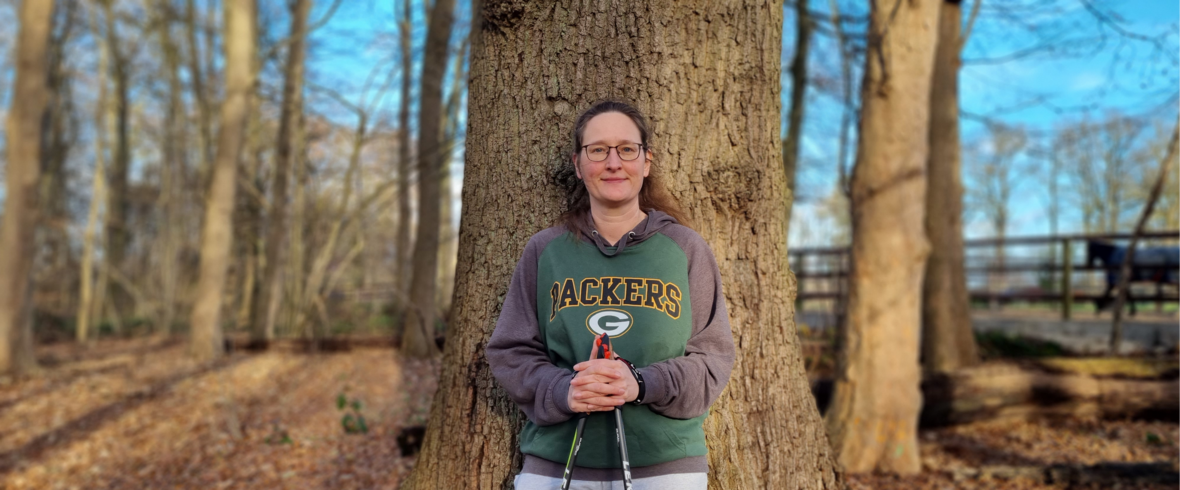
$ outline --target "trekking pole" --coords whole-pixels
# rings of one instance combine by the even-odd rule
[[[625,429],[621,411],[618,406],[612,409],[614,415],[616,432],[616,439],[620,451],[622,468],[624,476],[624,490],[631,490],[632,486],[629,458],[627,448],[625,436]],[[604,333],[595,341],[596,353],[601,350],[602,358],[609,359],[618,359],[610,343],[610,336]]]
[[[583,436],[585,423],[589,413],[579,413],[574,437],[564,470],[562,478],[561,490],[568,490],[572,480],[572,473]],[[609,339],[603,347],[602,337],[610,338],[605,333],[595,338],[594,344],[590,356],[590,360],[601,358],[608,358],[609,350]]]
[[[624,490],[632,490],[632,485],[629,459],[625,436],[625,428],[622,416],[622,411],[617,407],[613,408],[616,430],[616,440],[619,446],[624,477]],[[561,490],[568,490],[572,479],[572,472],[583,435],[585,422],[589,414],[583,413],[578,415],[578,421],[575,431],[575,435],[563,474]],[[609,335],[604,333],[595,338],[590,359],[616,359],[617,357],[611,347]]]

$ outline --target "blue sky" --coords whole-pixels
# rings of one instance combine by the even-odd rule
[[[1180,7],[1176,1],[1056,0],[1006,0],[984,3],[964,54],[961,87],[964,143],[975,140],[983,133],[983,125],[971,117],[980,116],[1046,135],[1063,122],[1084,117],[1098,117],[1111,111],[1135,115],[1151,114],[1167,124],[1175,119],[1178,78],[1177,37]],[[307,74],[312,83],[336,90],[355,101],[366,79],[376,66],[382,74],[397,61],[395,10],[404,2],[393,0],[342,0],[330,23],[312,34]],[[820,244],[830,239],[815,212],[816,203],[835,189],[837,144],[841,109],[834,97],[814,88],[810,89],[799,183],[798,217],[814,221],[813,233],[792,239],[792,244]],[[1010,235],[1046,234],[1042,199],[1033,185],[1020,192]],[[813,74],[835,75],[831,41],[817,36],[811,62]],[[287,15],[284,1],[263,0],[261,16],[279,37],[286,34]],[[313,110],[348,125],[353,117],[348,111],[313,91],[308,98]],[[970,61],[1000,56],[1034,47],[1040,38],[1052,41],[1056,48],[1004,63],[978,64]],[[426,32],[422,0],[412,0],[414,42],[420,47]],[[1116,27],[1149,37],[1166,33],[1164,54],[1146,43],[1118,34]],[[395,90],[383,99],[379,116],[391,120],[401,102]],[[788,8],[783,50],[785,61],[793,50],[793,25]],[[864,14],[864,1],[840,0],[844,14]],[[311,16],[314,23],[325,15],[331,0],[318,0]],[[988,235],[992,231],[973,219],[966,230],[970,236]],[[1111,18],[1110,26],[1096,21],[1085,5],[1091,5]],[[470,20],[470,1],[458,0],[457,17]],[[826,12],[828,1],[810,0],[813,11]],[[461,149],[457,151],[453,174],[461,176]],[[0,44],[11,45],[11,30],[0,34]],[[1063,232],[1077,230],[1076,221],[1063,223]],[[0,9],[0,19],[12,17],[11,7]],[[1023,15],[1004,15],[1004,9],[1022,9]],[[7,70],[0,77],[9,83],[11,72]],[[456,44],[463,34],[460,28],[453,40]]]
[[[1147,115],[1169,126],[1175,120],[1177,84],[1177,36],[1180,8],[1175,1],[1114,1],[1090,0],[1089,5],[1110,18],[1111,23],[1100,23],[1082,0],[1010,0],[983,3],[963,56],[965,61],[960,80],[963,144],[968,145],[986,133],[980,118],[1026,128],[1034,138],[1047,139],[1060,124],[1084,118],[1098,118],[1113,111],[1126,115]],[[828,245],[833,239],[830,222],[819,209],[819,202],[834,191],[837,178],[835,162],[840,111],[836,99],[811,89],[799,184],[799,201],[795,208],[791,240],[793,245]],[[1012,202],[1013,216],[1007,235],[1044,235],[1049,233],[1041,189],[1033,179],[1025,179]],[[977,216],[968,212],[966,234],[970,237],[992,236],[995,232]],[[1001,63],[978,63],[982,59],[1003,58],[1010,54],[1029,50],[1045,39],[1054,47]],[[1080,232],[1080,218],[1066,209],[1060,232]],[[1153,37],[1163,34],[1162,50],[1148,42],[1121,35],[1116,27],[1137,35]],[[784,49],[784,64],[794,52],[790,33]],[[812,0],[812,9],[826,11],[827,2]],[[812,65],[822,72],[826,62],[811,56]],[[1019,7],[1022,15],[1007,15],[1004,10]],[[832,43],[819,39],[820,53]],[[793,31],[793,21],[788,14],[788,33]],[[845,7],[845,14],[857,8],[853,5]],[[965,16],[972,3],[964,3]]]

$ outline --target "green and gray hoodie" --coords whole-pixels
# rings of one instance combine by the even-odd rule
[[[661,211],[650,211],[646,219],[611,246],[586,222],[588,232],[576,238],[564,225],[543,230],[531,238],[515,270],[498,322],[485,351],[494,376],[529,418],[520,435],[521,450],[526,456],[523,472],[560,477],[573,440],[576,418],[566,402],[575,364],[587,360],[595,335],[607,331],[617,354],[636,365],[645,382],[646,393],[641,405],[621,405],[634,478],[707,471],[706,448],[702,423],[711,404],[717,399],[729,378],[734,360],[734,347],[718,270],[712,251],[698,234]],[[619,479],[620,458],[615,441],[613,415],[605,412],[590,414],[578,458],[577,479],[602,481]]]

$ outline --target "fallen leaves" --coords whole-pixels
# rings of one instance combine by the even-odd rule
[[[395,351],[387,349],[356,349],[345,353],[312,355],[289,352],[237,353],[213,364],[200,365],[187,359],[181,344],[145,340],[105,342],[90,350],[50,345],[51,366],[43,376],[10,382],[0,389],[0,488],[396,488],[413,464],[413,458],[401,458],[394,438],[409,420],[424,420],[437,379],[437,362],[410,362],[404,370]],[[359,403],[349,408],[367,421],[368,433],[349,434],[343,429],[335,398],[343,392]]]

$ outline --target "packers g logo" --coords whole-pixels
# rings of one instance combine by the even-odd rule
[[[603,309],[594,312],[588,316],[586,321],[588,329],[596,335],[605,333],[612,337],[617,337],[622,335],[628,331],[634,323],[632,315],[626,311],[614,309]]]

